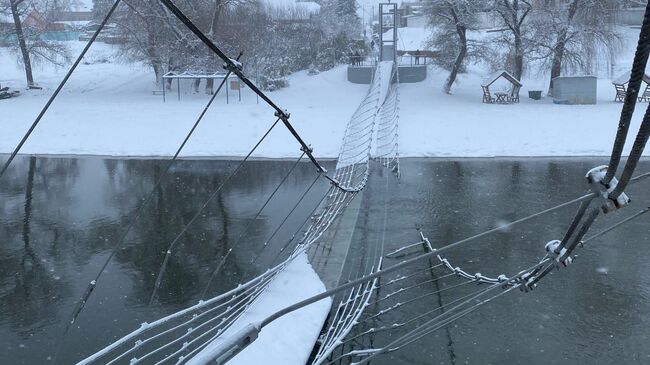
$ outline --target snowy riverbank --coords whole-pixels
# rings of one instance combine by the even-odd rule
[[[485,74],[475,70],[461,76],[451,95],[442,94],[441,87],[448,73],[431,67],[426,82],[401,85],[400,155],[405,156],[485,157],[494,156],[604,156],[610,153],[621,105],[613,101],[614,89],[608,79],[599,79],[598,105],[582,106],[554,105],[550,99],[535,101],[527,98],[528,89],[545,89],[545,80],[523,80],[521,104],[511,105],[488,105],[481,103],[481,81]],[[112,46],[97,43],[90,53],[87,64],[82,64],[23,149],[25,154],[85,154],[127,156],[171,156],[208,100],[208,95],[192,93],[189,80],[182,84],[181,101],[177,100],[175,83],[164,104],[161,95],[153,95],[152,73],[149,68],[115,63]],[[337,156],[346,123],[365,94],[367,86],[347,83],[345,66],[313,76],[300,72],[289,77],[290,87],[269,94],[273,100],[291,113],[291,121],[306,141],[313,145],[316,155],[324,158]],[[183,156],[244,156],[274,120],[273,111],[263,103],[259,104],[250,90],[243,89],[241,103],[236,92],[232,91],[227,105],[225,93],[221,94],[184,150]],[[35,73],[42,90],[24,91],[21,97],[0,101],[0,153],[10,153],[67,70],[42,68]],[[278,125],[253,156],[274,158],[296,156],[300,153],[298,145],[282,125]],[[16,87],[24,84],[22,72],[13,55],[0,48],[0,84]],[[619,59],[620,70],[625,68],[631,56],[629,49]],[[638,127],[643,112],[636,112],[631,131]],[[82,44],[75,44],[78,51]]]

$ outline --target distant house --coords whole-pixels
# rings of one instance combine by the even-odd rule
[[[94,17],[92,1],[71,0],[67,3],[64,3],[57,9],[49,14],[48,19],[51,23],[59,24],[58,28],[63,28],[64,30],[75,31],[80,30],[90,23]]]
[[[30,28],[35,29],[39,31],[45,31],[52,27],[46,17],[38,11],[34,9],[30,12],[29,12],[27,16],[22,19],[22,26],[26,28]]]
[[[80,11],[56,10],[46,15],[34,9],[22,18],[22,24],[25,29],[31,29],[36,31],[40,34],[40,38],[44,40],[65,41],[78,40],[79,36],[87,25],[91,22],[93,17],[92,12]]]
[[[14,26],[14,22],[12,17],[7,15],[4,15],[0,14],[0,34],[5,34],[11,32],[13,32]]]

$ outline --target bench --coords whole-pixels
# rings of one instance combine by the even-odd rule
[[[491,95],[488,86],[482,86],[483,92],[483,103],[494,103],[495,101],[495,100]]]
[[[650,100],[650,85],[646,85],[646,87],[639,97],[638,96],[638,101],[641,102],[649,102]]]
[[[626,88],[624,84],[614,84],[616,91],[616,95],[614,101],[623,102],[625,98],[626,94]]]

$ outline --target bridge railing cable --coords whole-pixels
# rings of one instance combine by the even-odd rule
[[[124,230],[116,241],[109,255],[105,260],[96,276],[88,285],[77,304],[68,322],[66,323],[63,336],[59,337],[61,342],[66,336],[70,325],[73,324],[78,316],[84,308],[99,280],[117,252],[123,245],[132,229],[139,220],[145,209],[151,201],[164,180],[179,157],[185,146],[205,116],[210,107],[225,84],[226,78],[217,87],[215,92],[203,109],[189,131],[185,136],[183,140],[170,160],[167,161],[165,167],[148,194],[144,197],[126,226]],[[57,346],[57,351],[62,347]],[[241,57],[241,52],[237,59]]]

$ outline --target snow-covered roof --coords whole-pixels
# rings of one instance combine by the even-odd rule
[[[191,70],[178,70],[176,71],[170,71],[163,75],[163,78],[168,79],[198,79],[202,78],[211,79],[222,79],[226,77],[226,72],[222,71]],[[231,74],[228,78],[237,78],[237,75]]]
[[[13,25],[13,18],[10,16],[2,14],[0,14],[0,23],[12,23]]]
[[[93,22],[94,21],[56,21],[56,23],[61,24],[68,25],[74,27],[82,27],[87,25]]]
[[[321,7],[318,3],[311,1],[302,1],[300,2],[296,2],[295,5],[299,8],[306,10],[313,14],[319,13],[321,8]]]
[[[495,82],[499,78],[503,77],[510,82],[515,85],[520,87],[523,86],[520,81],[507,71],[503,70],[499,70],[493,74],[488,78],[484,80],[482,86],[488,86]]]
[[[306,1],[284,0],[262,0],[266,5],[277,8],[292,8],[300,10],[307,11],[311,13],[316,13],[320,12],[321,6],[317,3],[313,1]]]
[[[77,12],[91,12],[93,9],[93,1],[91,0],[70,0],[69,5],[70,11]]]
[[[632,72],[628,71],[619,76],[611,82],[614,84],[617,85],[624,85],[628,83],[629,83],[630,78]],[[643,77],[643,81],[644,81],[648,84],[650,84],[650,76],[646,72]]]

